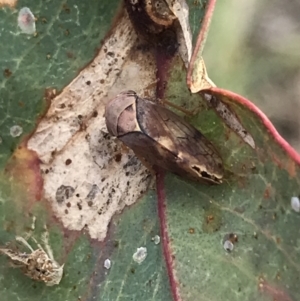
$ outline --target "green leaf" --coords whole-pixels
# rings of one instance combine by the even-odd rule
[[[14,241],[16,235],[26,236],[30,234],[41,244],[45,224],[50,234],[49,246],[53,249],[55,261],[64,266],[64,275],[59,285],[50,287],[30,279],[19,269],[11,269],[7,256],[0,255],[0,292],[3,300],[121,300],[199,300],[298,300],[299,296],[296,286],[299,269],[297,262],[298,253],[297,226],[300,216],[290,209],[290,198],[298,195],[299,180],[297,155],[291,153],[264,117],[244,99],[225,91],[214,89],[195,95],[189,93],[186,83],[186,75],[179,57],[173,58],[171,70],[166,74],[167,83],[165,95],[167,99],[197,113],[190,120],[216,147],[224,161],[226,172],[223,184],[218,186],[203,186],[169,175],[163,189],[158,180],[159,209],[163,246],[154,244],[152,238],[159,233],[159,222],[154,193],[151,189],[144,195],[151,178],[135,157],[103,132],[103,112],[107,96],[111,97],[121,90],[133,88],[142,93],[154,95],[155,90],[147,87],[157,80],[154,54],[142,48],[125,14],[121,15],[108,35],[95,61],[81,71],[79,76],[51,102],[49,110],[28,142],[30,150],[26,148],[26,141],[18,146],[0,179],[0,241],[2,249],[8,241],[11,248],[19,248],[21,252],[31,252]],[[0,103],[0,135],[3,141],[0,145],[0,159],[3,167],[21,138],[12,138],[9,132],[12,125],[20,125],[26,134],[33,129],[37,117],[45,107],[44,96],[48,87],[46,100],[50,101],[52,88],[60,92],[93,57],[101,39],[109,32],[119,1],[100,1],[89,3],[64,2],[27,3],[20,1],[16,9],[5,8],[0,11],[5,40],[1,47],[5,63]],[[37,17],[37,37],[18,33],[16,20],[19,9],[26,4]],[[205,6],[215,1],[188,1],[191,8],[190,19],[194,40],[201,24]],[[226,121],[215,112],[214,102],[208,102],[211,94],[225,104],[232,113]],[[224,250],[223,241],[231,232],[239,237],[231,254]],[[139,247],[147,247],[147,257],[140,265],[132,257]],[[255,141],[255,150],[241,134],[244,128]],[[69,186],[62,199],[57,197],[58,190]],[[234,116],[239,120],[239,133],[233,129]],[[104,262],[108,258],[111,263],[110,269],[104,269]],[[29,237],[28,241],[35,250],[37,246]],[[161,193],[166,192],[166,200]],[[102,242],[97,241],[107,235]]]
[[[173,176],[168,176],[165,183],[166,200],[160,200],[165,203],[166,208],[160,205],[166,220],[164,225],[167,229],[171,252],[168,256],[174,258],[173,265],[177,281],[180,285],[178,289],[183,300],[195,300],[200,295],[205,300],[269,300],[273,298],[277,300],[299,300],[298,279],[300,268],[298,263],[299,251],[298,229],[300,215],[291,208],[291,197],[299,195],[299,156],[278,134],[266,117],[251,102],[233,93],[215,88],[211,90],[203,91],[202,95],[206,95],[201,102],[200,111],[193,119],[193,124],[197,127],[213,142],[223,158],[227,172],[224,183],[218,186],[207,186],[188,183],[181,179]],[[204,101],[209,95],[221,101],[238,117],[241,123],[255,140],[255,150],[240,137],[226,126],[211,105]],[[232,252],[225,251],[224,244],[230,234],[236,234],[238,239]],[[183,92],[177,98],[185,99],[189,96]]]
[[[38,116],[42,114],[51,98],[45,95],[54,89],[58,92],[70,82],[76,75],[93,57],[97,52],[101,40],[105,36],[111,25],[111,21],[117,10],[119,1],[97,1],[89,2],[69,0],[63,1],[18,1],[17,7],[0,7],[1,37],[1,43],[0,48],[2,67],[0,74],[1,85],[0,90],[1,94],[0,101],[0,135],[2,142],[0,146],[0,166],[3,166],[22,137],[11,137],[10,128],[15,125],[20,126],[25,134],[30,132],[34,127]],[[22,34],[17,24],[18,12],[23,6],[28,6],[37,19],[36,24],[37,35]]]
[[[79,233],[64,230],[57,225],[47,211],[47,206],[45,202],[32,204],[29,215],[23,212],[28,212],[29,208],[20,209],[24,200],[23,195],[14,188],[9,186],[2,178],[0,204],[2,213],[0,222],[5,227],[0,229],[1,243],[14,240],[14,235],[25,235],[32,225],[32,218],[36,216],[35,228],[32,234],[40,244],[44,224],[48,224],[48,228],[50,235],[50,246],[53,250],[55,259],[59,262],[64,264],[64,275],[59,285],[48,287],[43,283],[33,281],[24,275],[20,269],[11,268],[6,257],[1,254],[0,259],[0,291],[3,301],[19,298],[23,300],[40,300],[41,296],[45,300],[72,300],[86,297],[96,300],[127,300],[129,295],[133,299],[156,300],[171,300],[170,291],[165,265],[163,259],[161,245],[153,243],[153,237],[159,233],[159,228],[154,191],[135,206],[123,212],[121,216],[116,216],[112,222],[108,235],[104,243],[89,240],[88,235],[79,235]],[[147,257],[140,265],[133,260],[133,255],[139,247],[147,247]],[[107,270],[103,266],[106,259],[111,260],[111,268]],[[35,248],[34,242],[29,238],[29,243]],[[28,250],[18,247],[22,250],[28,252]]]

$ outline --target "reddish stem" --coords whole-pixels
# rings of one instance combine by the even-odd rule
[[[182,300],[180,296],[179,289],[178,281],[176,279],[174,271],[174,257],[172,253],[170,245],[170,241],[167,229],[166,205],[165,203],[166,199],[164,185],[164,175],[165,177],[164,171],[158,170],[156,174],[156,186],[158,202],[158,212],[160,223],[161,239],[163,248],[164,258],[165,258],[170,285],[173,298],[174,301],[180,301]]]

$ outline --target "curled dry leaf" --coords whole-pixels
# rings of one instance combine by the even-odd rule
[[[182,58],[187,69],[192,55],[192,35],[190,26],[189,21],[189,9],[188,5],[185,0],[166,0],[167,3],[170,9],[177,18],[180,25],[180,26],[177,27],[177,37],[179,45],[179,51]]]
[[[208,76],[205,64],[203,58],[201,57],[200,59],[195,62],[193,70],[193,80],[189,86],[189,88],[192,93],[196,93],[202,90],[211,88],[216,86],[213,82]]]
[[[187,84],[189,88],[192,93],[196,93],[202,90],[211,88],[216,86],[211,80],[208,76],[203,58],[202,57],[202,52],[206,38],[207,33],[212,16],[213,12],[216,2],[216,0],[210,0],[206,2],[205,15],[201,22],[201,29],[198,35],[197,40],[194,46],[193,53],[190,62],[187,75]]]
[[[103,115],[105,104],[123,89],[134,89],[145,96],[153,96],[155,90],[147,89],[155,80],[156,69],[152,63],[154,59],[151,54],[146,51],[138,51],[136,34],[127,15],[118,20],[115,28],[105,42],[97,56],[91,64],[80,73],[78,77],[53,100],[47,113],[28,142],[28,147],[36,152],[41,160],[41,165],[44,181],[44,196],[50,203],[55,214],[68,229],[80,230],[85,226],[92,238],[102,239],[106,236],[107,227],[112,216],[126,206],[135,202],[143,193],[148,188],[151,178],[147,170],[134,155],[132,151],[125,149],[121,143],[110,137],[107,132]]]

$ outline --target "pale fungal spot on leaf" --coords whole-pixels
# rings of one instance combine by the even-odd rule
[[[230,252],[234,249],[234,245],[230,240],[226,240],[223,245],[224,249],[228,252]]]
[[[18,125],[15,125],[11,127],[10,130],[10,135],[13,137],[18,137],[23,133],[23,129],[22,127]]]
[[[147,255],[147,249],[144,247],[139,247],[141,248],[137,248],[137,250],[133,255],[133,260],[139,264],[140,264],[146,259]]]
[[[299,197],[292,197],[291,200],[291,205],[292,209],[296,212],[300,212],[300,202]]]
[[[126,206],[132,205],[148,188],[152,178],[147,170],[135,156],[131,150],[124,150],[122,144],[107,133],[104,117],[104,110],[106,103],[120,92],[129,88],[149,97],[153,97],[155,93],[155,87],[150,85],[156,80],[156,71],[153,54],[136,50],[138,43],[137,37],[128,16],[124,15],[104,43],[98,55],[90,65],[83,69],[76,79],[58,95],[51,100],[51,105],[46,115],[39,124],[35,132],[28,142],[28,148],[34,150],[40,158],[43,172],[44,188],[44,198],[51,204],[53,212],[66,229],[79,231],[85,228],[93,239],[103,240],[106,235],[108,225],[112,217]],[[72,187],[74,191],[65,202],[67,196],[60,190],[58,194],[58,187]],[[87,79],[92,79],[93,85],[87,85]]]
[[[110,259],[106,259],[104,262],[104,268],[109,269],[111,268],[111,263]]]
[[[18,16],[18,25],[23,33],[28,34],[34,34],[36,31],[35,18],[33,14],[29,8],[28,7],[24,7],[20,9]]]
[[[160,236],[159,235],[155,235],[152,239],[152,240],[154,243],[154,244],[158,245],[160,242]]]

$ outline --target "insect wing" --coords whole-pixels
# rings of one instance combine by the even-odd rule
[[[217,183],[222,181],[223,173],[222,160],[211,143],[195,128],[189,124],[183,119],[171,111],[162,106],[156,104],[150,101],[138,97],[136,104],[137,116],[138,123],[143,132],[154,140],[171,154],[172,154],[177,158],[176,165],[180,164],[182,169],[191,176],[197,178],[205,178],[209,182],[213,182]],[[166,157],[164,161],[168,161],[168,157]]]

